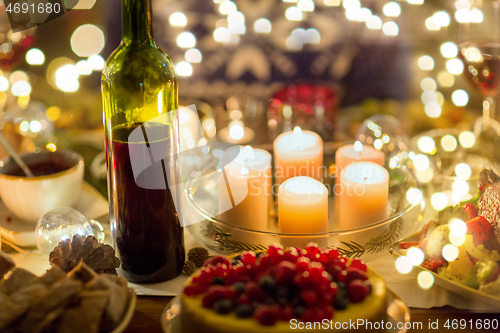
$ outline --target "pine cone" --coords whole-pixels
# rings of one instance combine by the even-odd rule
[[[188,255],[188,260],[191,261],[195,263],[196,267],[201,267],[208,256],[208,252],[205,248],[201,247],[196,247],[189,250]]]
[[[115,251],[111,246],[100,243],[97,240],[94,236],[90,236],[86,237],[81,235],[75,235],[72,241],[68,239],[61,241],[49,255],[49,260],[52,267],[57,265],[67,273],[77,266],[81,262],[83,262],[93,269],[97,273],[104,273],[117,274],[116,270],[120,265],[120,261],[115,255]]]
[[[194,262],[189,260],[187,260],[184,265],[182,270],[183,274],[190,275],[192,275],[195,271],[196,270],[196,266]]]

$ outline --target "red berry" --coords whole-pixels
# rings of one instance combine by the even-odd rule
[[[251,281],[246,284],[245,291],[245,293],[248,294],[251,299],[261,302],[264,302],[268,297],[267,293],[255,282]]]
[[[212,257],[205,260],[204,265],[205,266],[211,266],[209,265],[215,266],[220,263],[220,264],[224,264],[228,266],[230,265],[230,263],[228,259],[224,256],[214,256],[216,257]]]
[[[299,257],[296,263],[296,271],[299,272],[303,272],[309,269],[309,267],[310,259],[306,257]]]
[[[290,248],[286,250],[284,255],[282,259],[290,262],[295,263],[299,257],[299,252],[294,248]]]
[[[341,272],[337,274],[336,278],[336,282],[345,282],[347,276],[347,272],[346,270],[342,270]]]
[[[277,284],[287,286],[292,285],[294,281],[296,265],[290,262],[286,261],[281,261],[278,265],[276,269],[275,278]]]
[[[280,250],[283,250],[283,247],[280,245],[273,245],[269,246],[268,250],[268,254],[271,256],[275,254]]]
[[[337,284],[334,282],[333,281],[330,285],[330,292],[333,296],[334,300],[337,297],[339,289],[338,288]]]
[[[307,255],[308,255],[310,259],[320,253],[320,249],[318,248],[318,244],[314,243],[309,243],[306,247]]]
[[[366,280],[368,280],[368,278],[365,273],[358,269],[349,267],[349,268],[346,269],[346,277],[344,282],[347,284],[352,281],[357,279],[365,281]]]
[[[241,258],[241,262],[245,265],[254,265],[256,261],[256,256],[254,252],[253,251],[249,251],[242,254]]]
[[[309,264],[308,272],[309,272],[311,279],[311,281],[316,282],[320,281],[322,277],[322,275],[324,271],[324,267],[318,262],[313,262]]]
[[[216,285],[210,287],[207,292],[203,298],[202,303],[203,307],[208,308],[212,308],[214,304],[215,303],[220,300],[224,299],[225,291],[225,286]]]
[[[231,300],[235,299],[238,294],[238,293],[235,289],[230,286],[224,286],[225,290],[223,291],[224,297],[224,299],[228,299]]]
[[[349,267],[356,268],[364,272],[368,271],[367,270],[367,266],[362,261],[358,259],[353,259],[355,260],[352,260],[350,265],[349,266]]]
[[[284,250],[281,249],[271,254],[269,254],[270,259],[272,264],[275,264],[282,261],[284,258],[285,253]]]
[[[325,313],[323,314],[325,315],[323,319],[332,319],[334,314],[334,308],[331,306],[326,306],[328,307],[324,308]]]
[[[342,268],[333,264],[333,263],[326,264],[325,269],[325,271],[330,275],[332,280],[336,282],[337,276],[342,270]]]
[[[309,287],[311,283],[310,275],[308,271],[304,271],[306,272],[297,273],[294,278],[294,283],[297,287],[302,288]]]
[[[247,294],[242,294],[238,296],[237,302],[239,305],[244,304],[250,305],[252,302],[250,298]]]
[[[319,263],[320,262],[324,265],[328,264],[330,262],[330,258],[327,252],[324,252],[320,253]]]
[[[319,302],[319,298],[317,294],[314,290],[310,289],[306,289],[301,291],[300,292],[300,296],[301,298],[309,308],[315,305]]]
[[[255,319],[262,325],[266,326],[270,326],[274,325],[278,318],[278,309],[275,307],[271,306],[261,305],[255,310],[254,315]]]
[[[263,254],[259,259],[257,263],[257,266],[259,270],[265,270],[269,268],[272,264],[271,259],[268,254]]]
[[[339,253],[338,250],[334,249],[329,249],[327,253],[330,258],[332,262],[333,261],[339,257]]]
[[[345,269],[347,265],[348,259],[344,257],[339,257],[341,258],[337,258],[334,262],[334,265],[336,265],[342,268],[343,269]]]
[[[348,299],[349,297],[350,302],[355,303],[359,303],[363,301],[369,293],[369,288],[365,283],[363,280],[353,280],[347,287]]]
[[[282,321],[288,322],[289,321],[295,317],[294,314],[294,310],[291,306],[287,305],[279,310],[279,320]]]
[[[208,289],[209,285],[203,284],[191,284],[184,289],[184,294],[188,296],[195,296],[199,295],[203,293]]]

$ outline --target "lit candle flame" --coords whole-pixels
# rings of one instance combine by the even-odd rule
[[[354,144],[354,150],[359,153],[360,153],[360,155],[363,150],[363,146],[361,142],[360,141],[356,141]]]
[[[242,155],[242,159],[244,162],[245,163],[250,160],[253,160],[255,157],[255,153],[252,147],[247,145],[243,148],[241,153]]]
[[[303,133],[300,127],[298,126],[296,126],[293,131],[292,137],[293,141],[294,148],[298,150],[302,149],[304,141],[304,138]]]
[[[244,166],[241,170],[241,175],[245,177],[247,177],[249,174],[249,169],[245,167]]]
[[[243,126],[240,124],[238,123],[231,126],[230,125],[229,133],[229,137],[234,140],[236,141],[241,140],[244,136],[245,131]]]

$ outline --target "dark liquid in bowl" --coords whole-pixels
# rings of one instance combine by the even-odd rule
[[[62,161],[51,160],[30,164],[28,166],[35,176],[43,176],[52,174],[64,171],[71,168],[73,165],[67,164],[69,163]],[[4,173],[7,175],[22,177],[26,177],[25,173],[23,172],[21,168],[17,166],[16,168],[13,168]]]

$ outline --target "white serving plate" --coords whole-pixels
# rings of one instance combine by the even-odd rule
[[[27,247],[36,246],[35,225],[33,224],[26,223],[18,219],[7,209],[2,201],[0,201],[0,233],[2,238],[11,242],[18,246]],[[81,195],[74,207],[76,209],[82,213],[87,219],[96,219],[108,214],[109,209],[107,200],[93,187],[86,182],[83,182]]]
[[[418,272],[423,271],[429,272],[433,275],[435,284],[457,294],[462,298],[464,303],[474,303],[481,304],[481,307],[489,306],[493,312],[497,312],[500,308],[500,297],[495,297],[495,296],[486,294],[475,289],[445,278],[434,272],[426,269],[421,266],[416,266],[414,267]],[[389,248],[389,252],[396,258],[402,256],[400,246],[400,242],[394,244]],[[415,242],[419,240],[419,234],[415,234],[400,241],[402,242]]]

